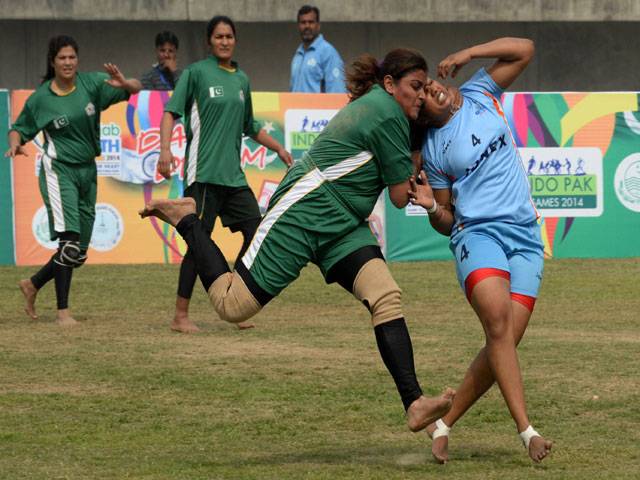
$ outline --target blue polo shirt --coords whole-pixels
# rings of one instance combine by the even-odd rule
[[[293,56],[291,67],[290,91],[308,93],[345,93],[344,64],[337,50],[319,34],[306,51],[301,43]]]

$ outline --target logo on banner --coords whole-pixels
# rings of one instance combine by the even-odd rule
[[[57,249],[58,245],[57,240],[50,240],[50,232],[46,206],[41,206],[36,212],[32,219],[32,233],[37,242],[43,247],[52,250]]]
[[[635,153],[625,158],[618,166],[615,173],[614,182],[614,188],[619,201],[624,206],[628,209],[636,212],[640,212],[640,153]]]
[[[111,176],[116,177],[120,176],[122,147],[121,132],[121,128],[117,123],[100,124],[100,144],[102,153],[100,159],[96,162],[98,175],[101,176]]]
[[[519,151],[528,177],[532,198],[536,208],[543,216],[554,217],[575,217],[598,216],[602,215],[603,209],[603,188],[602,155],[600,149],[591,147],[579,148],[541,148],[520,148]]]
[[[90,245],[90,247],[98,251],[103,252],[111,250],[117,246],[123,236],[124,224],[121,214],[113,205],[106,203],[98,203],[96,206],[96,215]]]
[[[298,160],[308,150],[319,135],[338,111],[337,109],[317,109],[313,110],[295,109],[290,109],[285,112],[285,148],[290,151],[294,159]]]

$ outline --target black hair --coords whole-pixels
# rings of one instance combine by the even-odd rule
[[[162,31],[156,35],[155,40],[155,47],[157,48],[162,46],[166,43],[172,44],[177,50],[179,47],[179,41],[177,37],[173,32],[169,31]]]
[[[221,15],[217,15],[219,16],[215,16],[208,22],[206,30],[206,35],[207,43],[209,44],[212,35],[216,27],[219,23],[223,23],[229,25],[233,32],[234,37],[237,37],[235,25],[232,19],[227,16]]]
[[[351,65],[347,72],[347,88],[350,94],[351,100],[355,100],[368,92],[374,84],[382,85],[384,77],[388,75],[397,81],[412,72],[418,70],[428,71],[427,63],[421,53],[416,50],[405,48],[397,48],[387,53],[382,62],[378,62],[375,57],[369,54],[364,54],[357,58]]]
[[[64,35],[60,35],[51,38],[48,43],[47,62],[46,72],[41,83],[43,83],[55,77],[55,71],[53,65],[54,60],[60,50],[65,47],[70,46],[75,50],[76,55],[79,55],[79,50],[77,42],[70,36]]]
[[[316,21],[320,23],[320,14],[319,9],[315,6],[307,5],[303,5],[299,10],[297,16],[297,20],[299,21],[301,16],[304,15],[314,12],[316,15]]]

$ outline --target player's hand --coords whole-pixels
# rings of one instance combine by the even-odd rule
[[[293,159],[291,155],[286,149],[282,148],[277,152],[277,153],[279,157],[285,165],[289,168],[291,167],[293,163]]]
[[[106,83],[113,87],[118,88],[124,88],[127,84],[127,80],[119,69],[115,64],[109,63],[105,63],[104,66],[105,71],[110,75],[109,79],[105,80]]]
[[[176,160],[173,156],[170,150],[161,150],[160,156],[158,160],[157,167],[158,173],[168,180],[171,178],[171,173],[172,167],[174,167],[176,163]]]
[[[12,146],[5,152],[4,156],[8,158],[13,158],[17,155],[21,155],[28,156],[27,152],[23,147],[23,146],[19,144],[15,144],[17,145]]]
[[[411,176],[409,181],[410,183],[410,189],[408,190],[409,200],[412,205],[417,205],[427,209],[432,208],[435,202],[435,200],[432,189],[428,181],[426,173],[422,170],[417,179],[415,176]]]
[[[460,69],[472,59],[469,49],[465,49],[449,55],[439,63],[437,69],[439,78],[446,79],[449,74],[452,78],[456,77]]]

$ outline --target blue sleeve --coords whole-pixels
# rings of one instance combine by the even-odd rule
[[[487,92],[497,98],[498,98],[504,93],[504,89],[499,86],[488,73],[484,67],[476,72],[471,78],[460,87],[460,91],[473,91],[482,93]]]
[[[423,161],[423,169],[427,175],[429,183],[433,189],[451,189],[451,182],[444,171],[438,160],[434,154],[427,137],[425,137],[422,151]]]
[[[327,57],[324,63],[323,76],[325,80],[325,93],[346,93],[344,73],[344,64],[338,52],[332,47],[327,50]]]

